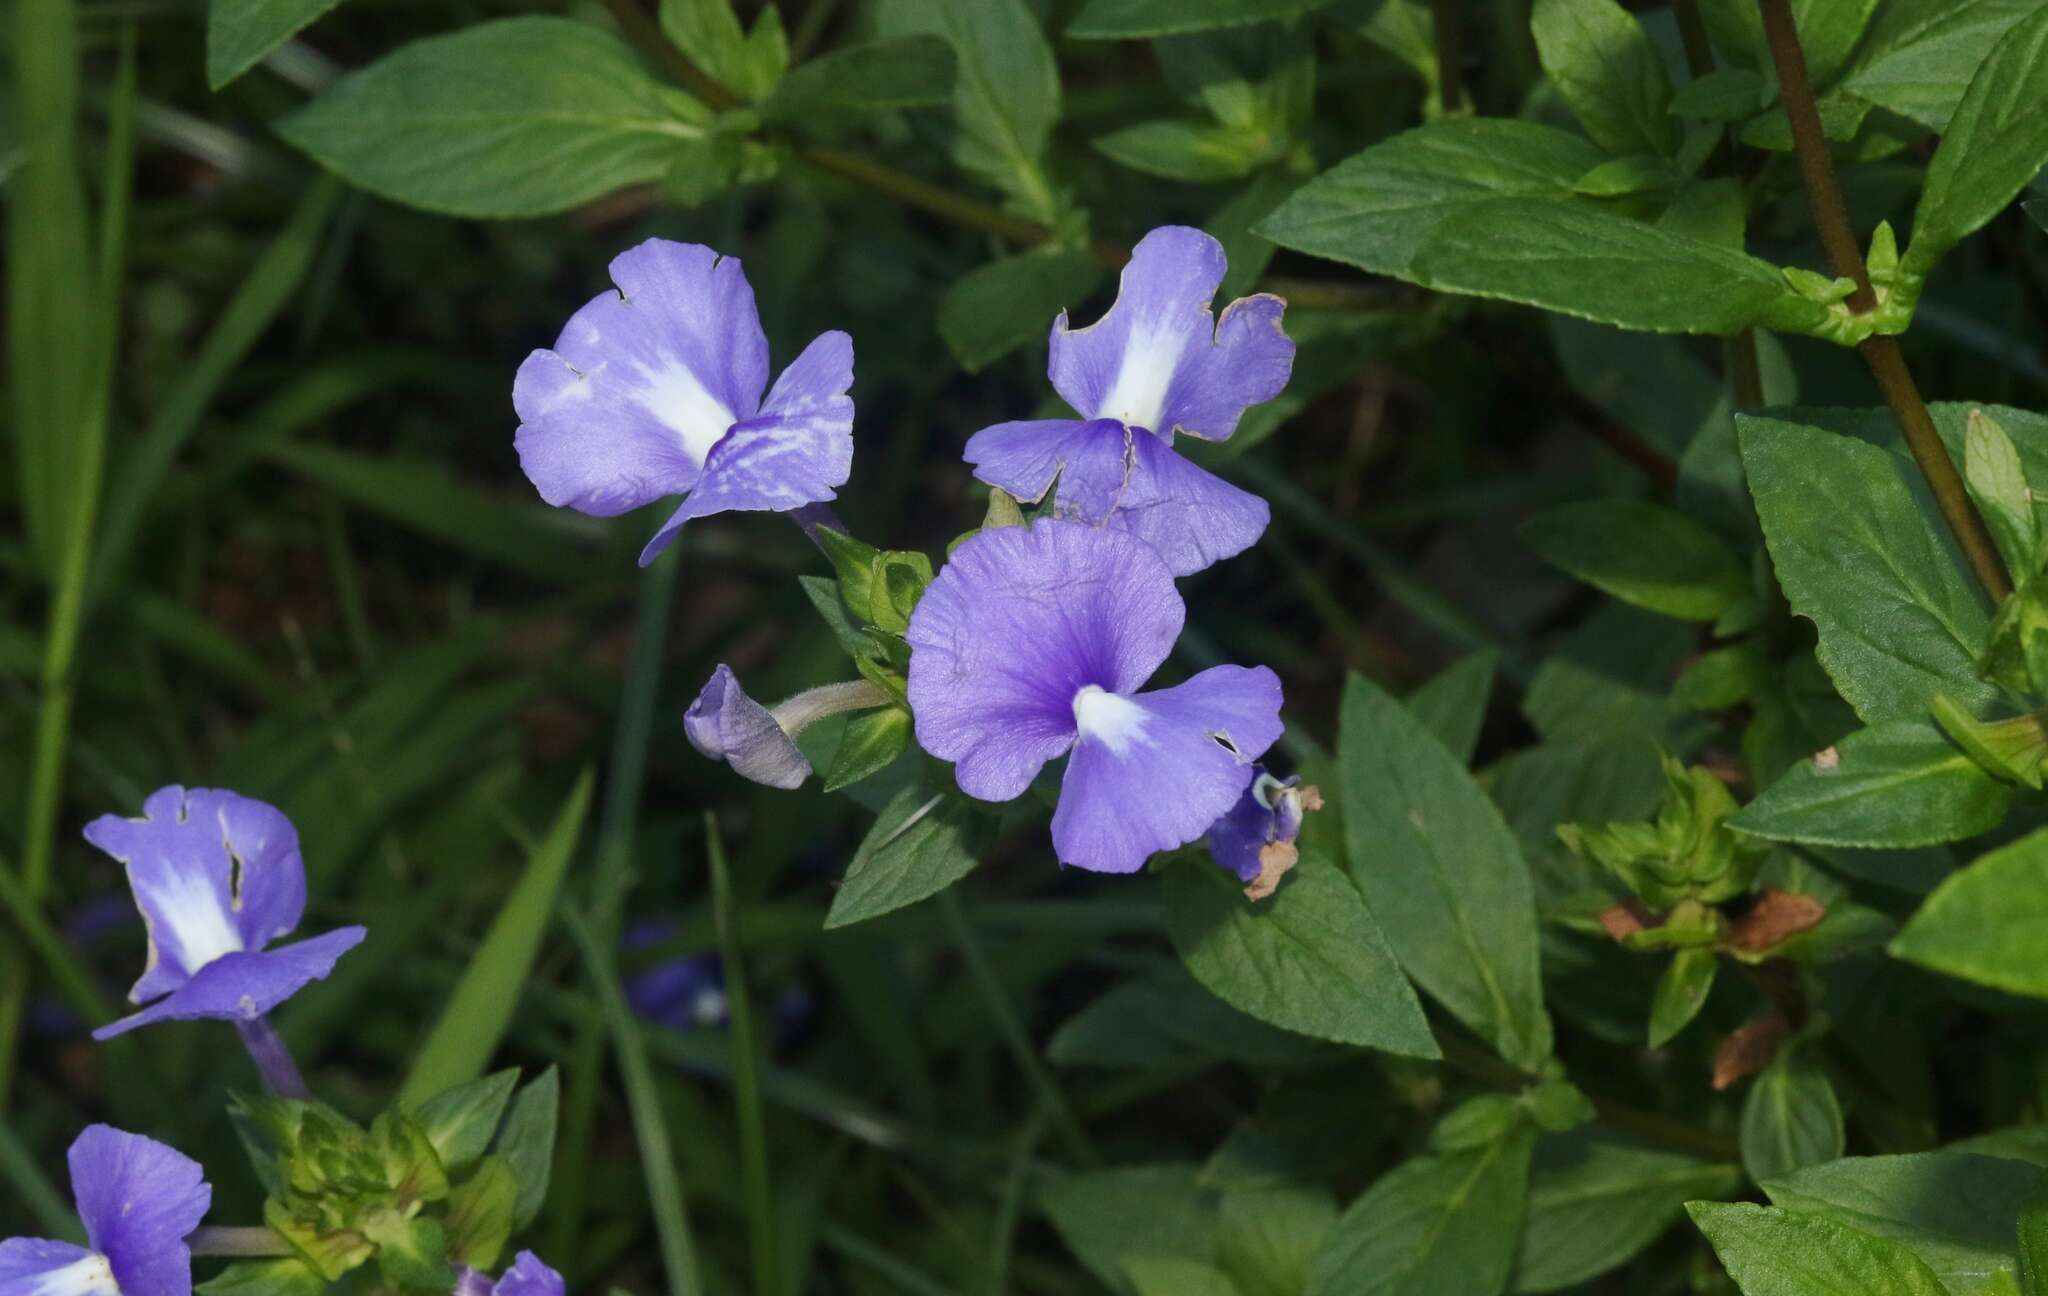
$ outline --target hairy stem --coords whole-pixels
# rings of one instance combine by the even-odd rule
[[[1789,0],[1758,0],[1794,141],[1797,160],[1816,227],[1834,272],[1857,285],[1845,304],[1853,311],[1864,314],[1877,308],[1876,296],[1835,175]],[[1985,591],[1996,604],[2011,594],[2011,584],[1992,539],[1940,438],[1894,337],[1873,335],[1858,347],[1892,411],[1944,519]]]
[[[188,1244],[194,1256],[243,1257],[253,1258],[290,1256],[295,1253],[285,1239],[266,1226],[204,1226],[189,1236]]]
[[[277,1096],[310,1102],[313,1096],[292,1056],[281,1038],[265,1017],[259,1017],[237,1020],[235,1025],[244,1045],[258,1069],[267,1088]]]

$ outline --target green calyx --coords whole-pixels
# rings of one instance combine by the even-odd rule
[[[1667,755],[1661,758],[1666,779],[1666,796],[1656,820],[1595,825],[1567,824],[1558,826],[1558,837],[1574,852],[1603,866],[1655,911],[1673,910],[1688,900],[1709,906],[1749,891],[1766,851],[1724,826],[1738,807],[1722,781],[1705,767],[1687,767]],[[1665,925],[1673,938],[1689,927],[1674,922]],[[1700,943],[1710,943],[1714,935],[1703,931]]]
[[[1858,285],[1847,276],[1828,277],[1797,267],[1780,267],[1786,283],[1799,297],[1825,308],[1825,314],[1804,328],[1810,335],[1852,347],[1874,336],[1892,336],[1904,333],[1911,322],[1925,285],[1925,275],[1902,262],[1893,228],[1886,221],[1874,232],[1865,263],[1876,301],[1874,308],[1858,311],[1848,304]]]

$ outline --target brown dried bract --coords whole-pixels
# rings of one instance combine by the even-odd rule
[[[1789,1029],[1788,1022],[1782,1014],[1774,1011],[1739,1028],[1728,1036],[1717,1050],[1713,1061],[1712,1085],[1715,1090],[1724,1090],[1743,1078],[1759,1073],[1773,1060]]]
[[[1260,874],[1243,889],[1247,899],[1255,902],[1265,899],[1274,893],[1283,877],[1298,862],[1299,850],[1294,844],[1287,842],[1271,842],[1260,848]]]
[[[1656,924],[1652,914],[1638,901],[1632,899],[1609,906],[1598,915],[1599,923],[1611,938],[1620,943]]]
[[[1766,888],[1748,911],[1729,926],[1728,943],[1732,948],[1752,953],[1769,950],[1791,937],[1814,928],[1825,918],[1826,908],[1812,896]]]

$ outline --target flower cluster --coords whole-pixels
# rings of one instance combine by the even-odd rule
[[[1060,862],[1100,872],[1135,872],[1155,853],[1209,837],[1214,857],[1264,897],[1290,864],[1301,811],[1320,802],[1262,775],[1255,763],[1281,736],[1279,680],[1268,668],[1212,667],[1168,688],[1144,689],[1173,652],[1186,612],[1174,582],[1252,546],[1270,520],[1266,503],[1200,468],[1173,448],[1176,435],[1226,440],[1249,407],[1278,395],[1289,377],[1295,347],[1282,329],[1283,301],[1261,293],[1211,311],[1226,268],[1222,245],[1199,229],[1160,227],[1137,244],[1110,311],[1079,329],[1061,312],[1050,330],[1049,381],[1076,417],[997,423],[970,436],[963,457],[1001,499],[1037,505],[1033,521],[1014,508],[957,545],[935,579],[921,555],[880,553],[850,538],[822,506],[850,476],[852,347],[842,333],[822,334],[758,404],[767,369],[762,329],[740,264],[703,247],[650,239],[612,262],[617,291],[597,298],[570,319],[554,349],[533,353],[515,384],[520,460],[545,500],[609,517],[666,495],[687,495],[641,556],[649,562],[689,518],[732,508],[795,513],[838,570],[863,680],[804,692],[773,708],[755,701],[722,664],[684,715],[690,743],[755,782],[792,789],[814,772],[796,740],[806,726],[838,711],[906,707],[919,746],[949,763],[962,793],[997,803],[1020,797],[1050,762],[1066,756],[1051,833]]]

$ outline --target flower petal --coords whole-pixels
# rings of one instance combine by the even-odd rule
[[[123,1296],[189,1296],[191,1289],[190,1255],[184,1240],[198,1227],[210,1204],[211,1190],[198,1163],[164,1144],[101,1124],[88,1127],[71,1145],[69,1160],[73,1190],[92,1248],[106,1257]]]
[[[969,439],[963,451],[964,460],[974,467],[974,477],[1025,502],[1040,501],[1060,477],[1063,500],[1073,490],[1075,511],[1094,522],[1111,509],[1126,477],[1127,430],[1114,420],[1031,420],[1001,423],[980,430]]]
[[[1164,422],[1169,396],[1184,365],[1211,345],[1215,330],[1209,307],[1225,271],[1226,259],[1220,243],[1200,230],[1169,225],[1152,230],[1139,242],[1122,274],[1117,300],[1102,318],[1086,328],[1070,329],[1065,312],[1055,321],[1050,340],[1049,376],[1058,393],[1085,417],[1114,419],[1128,426],[1171,433],[1171,424]]]
[[[1029,525],[988,530],[959,546],[917,605],[906,635],[912,650],[907,688],[919,743],[930,755],[955,762],[958,785],[971,796],[1000,802],[1020,795],[1044,764],[1066,750],[1076,734],[1074,700],[1087,685],[1119,693],[1136,689],[1164,661],[1181,629],[1185,612],[1170,573],[1147,544],[1121,533],[1053,519]]]
[[[1271,517],[1266,501],[1226,482],[1191,462],[1156,435],[1136,430],[1131,436],[1132,463],[1127,482],[1105,524],[1134,533],[1157,550],[1175,576],[1188,576],[1250,547],[1263,533]],[[1058,496],[1061,509],[1066,507],[1067,489],[1064,479]]]
[[[202,798],[197,816],[186,789],[172,785],[155,792],[146,800],[141,820],[107,814],[87,826],[84,835],[89,842],[125,865],[129,881],[149,932],[149,957],[143,974],[131,991],[131,1001],[142,1003],[180,987],[210,961],[246,948],[234,900],[234,861],[223,843],[224,827],[205,810],[218,804]]]
[[[340,956],[361,943],[367,932],[362,926],[350,926],[270,950],[227,953],[202,968],[181,987],[152,1005],[93,1032],[94,1039],[103,1041],[157,1021],[202,1019],[249,1020],[267,1013],[309,983],[327,977]]]
[[[847,393],[852,381],[853,349],[849,335],[835,330],[819,335],[779,377],[759,416],[736,423],[711,449],[690,495],[646,546],[640,561],[644,566],[659,554],[688,519],[730,510],[785,511],[836,498],[836,489],[849,479],[853,451],[852,430],[854,407]]]
[[[543,1262],[530,1251],[521,1250],[495,1286],[494,1296],[565,1296],[565,1281],[562,1275]]]
[[[41,1239],[15,1238],[0,1242],[0,1296],[121,1296],[107,1260],[94,1252],[65,1242]]]
[[[729,667],[721,662],[684,715],[685,736],[702,755],[727,762],[741,776],[768,786],[794,790],[813,772],[810,763],[770,713],[743,690]]]
[[[1140,869],[1151,854],[1195,841],[1236,804],[1254,775],[1252,762],[1279,738],[1281,691],[1278,679],[1270,669],[1221,666],[1206,670],[1176,687],[1119,698],[1106,723],[1084,726],[1067,767],[1052,824],[1053,841],[1060,862],[1100,872],[1128,873]]]
[[[303,914],[306,898],[305,870],[296,829],[277,807],[227,790],[195,789],[187,793],[187,815],[195,824],[217,826],[217,839],[234,863],[233,911],[245,949],[259,949],[295,930]]]
[[[618,291],[599,295],[571,317],[552,351],[534,351],[515,378],[514,404],[522,423],[515,438],[523,468],[548,502],[600,516],[616,515],[694,486],[707,454],[734,423],[754,416],[767,378],[768,350],[750,287],[739,263],[706,247],[653,238],[617,256],[609,267]]]
[[[1255,879],[1261,871],[1260,852],[1271,838],[1274,822],[1274,812],[1255,798],[1255,780],[1248,784],[1236,803],[1210,826],[1206,834],[1206,841],[1212,857],[1217,864],[1246,883]]]
[[[1162,432],[1183,431],[1201,438],[1220,441],[1232,436],[1245,409],[1278,396],[1290,377],[1296,346],[1281,327],[1285,301],[1268,293],[1237,299],[1223,310],[1210,347],[1191,349],[1165,402]]]

